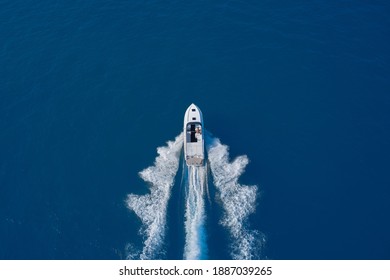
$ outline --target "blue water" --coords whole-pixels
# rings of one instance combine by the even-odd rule
[[[262,244],[258,257],[273,259],[390,259],[390,225],[388,221],[390,210],[390,64],[390,4],[386,1],[101,1],[56,1],[2,0],[0,8],[0,259],[119,259],[128,257],[130,243],[134,250],[142,249],[145,237],[140,234],[141,221],[125,204],[129,194],[144,195],[151,191],[137,173],[152,165],[157,155],[156,150],[181,132],[184,111],[193,102],[201,108],[207,130],[229,147],[230,159],[245,154],[250,160],[238,182],[257,187],[256,209],[247,220],[248,230],[261,232]],[[168,201],[166,233],[159,258],[183,259],[185,239],[185,208],[180,180],[182,171],[180,166]],[[220,222],[224,214],[222,204],[217,201],[218,189],[210,185],[211,203],[206,205],[207,258],[232,259],[232,237]]]

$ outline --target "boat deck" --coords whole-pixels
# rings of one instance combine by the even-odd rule
[[[194,165],[198,166],[203,165],[203,158],[197,157],[189,157],[186,161],[187,165]]]
[[[203,139],[201,135],[198,135],[198,138],[194,138],[194,133],[187,132],[187,140],[185,150],[186,148],[186,161],[188,165],[201,165],[203,164],[204,154],[204,146]]]

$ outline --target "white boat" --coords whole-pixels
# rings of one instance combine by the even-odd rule
[[[204,154],[204,143],[203,124],[203,120],[202,113],[198,107],[194,104],[191,104],[187,109],[185,113],[184,120],[184,155],[186,163],[188,166],[192,165],[199,166],[203,165],[205,157]]]

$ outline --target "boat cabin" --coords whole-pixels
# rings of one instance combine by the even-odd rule
[[[188,123],[186,129],[186,142],[189,143],[193,143],[202,142],[203,138],[202,132],[202,128],[201,123]]]

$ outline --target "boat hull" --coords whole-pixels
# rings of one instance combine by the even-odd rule
[[[200,166],[204,165],[205,158],[204,147],[203,122],[203,118],[202,113],[198,107],[194,104],[191,104],[187,109],[184,116],[184,125],[183,129],[184,133],[184,156],[187,166]]]

